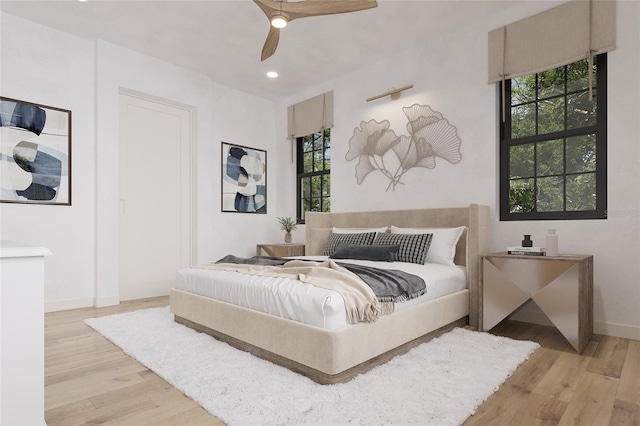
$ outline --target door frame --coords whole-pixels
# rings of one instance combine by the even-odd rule
[[[118,93],[118,105],[120,105],[121,95],[124,95],[186,111],[189,115],[189,151],[188,172],[189,178],[188,183],[189,187],[188,192],[188,208],[189,212],[188,217],[188,237],[189,241],[188,246],[188,266],[192,265],[197,257],[197,160],[197,135],[196,131],[197,127],[197,108],[193,106],[141,92],[126,88],[120,87]],[[122,141],[118,132],[118,151],[120,154],[120,148]],[[120,162],[118,161],[118,178],[122,172]],[[122,207],[119,206],[118,213],[118,217],[120,217]],[[120,299],[120,283],[118,283],[118,296]],[[120,245],[120,235],[118,230],[118,240]],[[120,106],[118,106],[118,114],[120,114]],[[121,194],[118,188],[118,198]],[[120,254],[118,249],[118,259],[120,259]],[[118,271],[118,278],[120,275],[120,271]],[[120,262],[118,261],[119,268],[120,270]],[[120,197],[118,203],[120,204]]]

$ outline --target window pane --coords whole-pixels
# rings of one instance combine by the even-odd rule
[[[534,177],[534,144],[524,144],[522,145],[510,145],[509,152],[510,178]]]
[[[576,173],[592,171],[596,171],[596,138],[594,134],[593,134],[567,138],[566,154],[567,156],[567,173]]]
[[[311,178],[302,178],[302,198],[307,199],[311,198]]]
[[[543,99],[563,94],[564,92],[564,80],[565,72],[564,67],[549,70],[538,74],[538,99]]]
[[[509,200],[509,209],[510,213],[522,213],[535,211],[535,194],[534,179],[520,179],[510,181]]]
[[[311,200],[310,207],[310,211],[318,212],[322,211],[321,208],[321,199],[319,198],[312,198]]]
[[[321,195],[321,176],[312,176],[311,179],[311,189],[312,197],[320,197]]]
[[[538,102],[538,134],[545,134],[564,130],[564,108],[565,104],[564,97],[559,97]]]
[[[592,102],[588,100],[588,92],[581,92],[576,94],[568,95],[567,98],[568,105],[567,112],[567,128],[569,129],[585,127],[595,125],[597,122],[596,109],[596,94],[594,90]]]
[[[305,152],[303,155],[303,169],[302,173],[309,173],[313,171],[313,157],[314,151],[309,151],[311,152]]]
[[[597,148],[600,152],[600,160],[604,160],[606,140],[606,116],[598,109],[607,106],[602,95],[606,89],[606,54],[594,57],[593,70],[589,69],[588,59],[583,59],[569,65],[527,76],[518,77],[507,82],[510,95],[509,104],[509,114],[501,129],[500,156],[507,164],[501,164],[500,188],[501,220],[546,219],[604,218],[606,206],[596,202],[596,188],[602,201],[606,201],[606,188],[597,180],[606,170],[606,164],[597,162]],[[593,99],[589,100],[589,71],[593,71]],[[601,86],[599,98],[596,81]],[[601,69],[596,73],[598,62]]]
[[[322,149],[314,151],[314,170],[312,171],[323,171],[324,169],[324,153]]]
[[[568,86],[567,91],[571,92],[588,89],[588,63],[586,59],[581,60],[567,66],[567,72]],[[596,63],[597,57],[594,57],[593,77],[594,87],[597,79],[597,72]]]
[[[298,204],[297,214],[300,220],[304,220],[305,213],[308,211],[323,211],[330,206],[330,168],[331,164],[330,159],[331,152],[330,147],[330,139],[331,129],[325,129],[321,131],[302,137],[298,139],[297,161],[298,167],[297,172],[299,185]]]
[[[567,192],[567,211],[587,211],[596,209],[596,178],[595,173],[589,173],[577,175],[567,176],[566,180]]]
[[[303,199],[301,202],[301,208],[302,212],[301,219],[304,219],[305,217],[306,212],[310,210],[310,201],[307,199]]]
[[[536,151],[537,159],[536,163],[537,167],[537,176],[547,176],[551,175],[562,174],[564,170],[564,154],[563,139],[548,141],[538,143]]]
[[[330,163],[331,156],[331,143],[329,135],[329,129],[325,130],[324,147],[325,170],[330,170],[331,166],[330,168],[331,162]]]
[[[537,201],[537,212],[555,212],[564,210],[564,196],[563,177],[546,177],[537,179],[538,192]]]
[[[330,175],[323,175],[322,178],[322,196],[326,197],[331,195],[330,194]]]
[[[535,116],[535,104],[526,104],[520,106],[511,108],[511,137],[512,139],[528,136],[536,135]]]
[[[325,212],[330,212],[330,198],[326,197],[323,197],[322,200],[322,211]]]
[[[323,140],[321,133],[316,133],[312,136],[314,136],[314,150],[322,150],[324,141]]]
[[[534,101],[535,99],[535,75],[530,75],[511,79],[511,104],[512,106]]]
[[[312,135],[308,135],[303,137],[303,152],[309,152],[313,150],[313,139]]]

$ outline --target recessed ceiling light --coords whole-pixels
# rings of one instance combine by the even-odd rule
[[[270,71],[265,74],[270,78],[274,78],[278,77],[278,73],[274,71]]]

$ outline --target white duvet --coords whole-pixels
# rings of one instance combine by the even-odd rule
[[[226,271],[221,271],[193,268],[184,268],[177,272],[176,288],[185,291],[304,323],[310,325],[332,330],[348,326],[343,299],[337,292],[316,287],[293,279],[256,276]],[[338,263],[350,263],[386,269],[397,269],[419,276],[425,280],[427,291],[423,296],[406,302],[396,304],[395,309],[397,311],[422,302],[460,291],[466,288],[465,267],[429,263],[425,265],[400,262],[380,262],[357,260],[339,260]],[[327,260],[325,256],[305,256],[298,259]]]

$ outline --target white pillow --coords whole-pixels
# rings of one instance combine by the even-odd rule
[[[373,228],[335,228],[335,227],[331,229],[333,233],[347,234],[358,233],[366,233],[373,232],[386,233],[388,228],[387,227]]]
[[[456,245],[466,227],[464,226],[452,228],[402,228],[391,226],[391,234],[407,234],[428,233],[433,234],[432,240],[428,251],[425,263],[437,263],[455,267],[454,259],[456,251]]]

